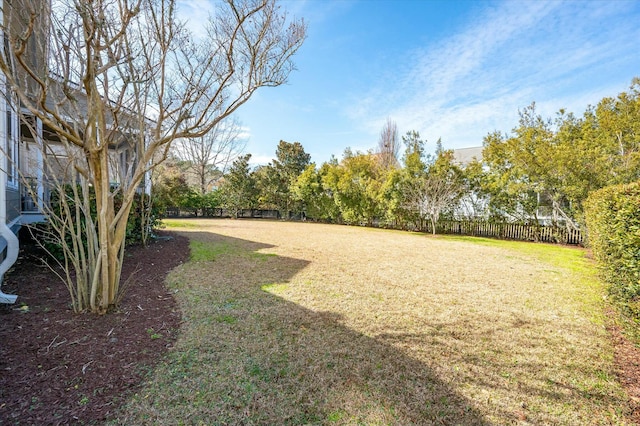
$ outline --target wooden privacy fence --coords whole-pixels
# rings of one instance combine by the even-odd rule
[[[483,237],[515,240],[580,245],[584,243],[583,236],[580,230],[571,230],[564,227],[514,223],[465,220],[440,220],[436,225],[436,234],[452,234]],[[233,217],[238,218],[306,220],[305,215],[291,212],[283,214],[277,210],[253,209],[243,209],[233,212],[229,209],[219,208],[190,209],[172,207],[166,209],[165,216],[170,218],[191,217],[228,218]],[[405,230],[410,229],[421,232],[432,233],[432,224],[428,220],[415,227],[405,225],[401,226],[375,220],[370,223],[361,225],[367,226],[380,227]]]
[[[582,245],[584,241],[581,231],[558,226],[547,226],[531,224],[523,224],[503,222],[471,221],[457,221],[441,220],[436,225],[436,233],[445,234],[454,234],[495,238],[517,240]],[[432,232],[431,224],[427,224],[427,232]]]

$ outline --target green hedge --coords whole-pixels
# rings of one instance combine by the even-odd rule
[[[628,308],[636,319],[640,319],[640,181],[629,184],[612,186],[593,192],[585,202],[585,213],[589,242],[596,259],[599,263],[605,279],[610,285],[611,293]]]

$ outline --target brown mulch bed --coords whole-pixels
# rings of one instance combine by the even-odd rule
[[[123,281],[135,274],[117,311],[106,315],[74,314],[69,307],[69,296],[65,285],[45,266],[37,258],[43,256],[33,246],[27,244],[14,268],[8,273],[2,289],[7,293],[19,295],[16,305],[0,305],[0,424],[95,424],[109,418],[129,394],[140,385],[144,376],[159,360],[175,340],[180,321],[180,315],[173,297],[163,283],[168,272],[187,259],[189,252],[187,238],[165,233],[146,248],[132,247],[127,250],[122,277]]]

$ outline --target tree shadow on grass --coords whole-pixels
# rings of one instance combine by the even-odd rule
[[[625,416],[630,415],[625,396],[613,384],[607,369],[608,362],[598,359],[598,353],[583,342],[591,342],[588,327],[571,326],[568,335],[577,336],[577,340],[559,343],[563,336],[553,336],[553,331],[545,334],[539,331],[518,333],[517,326],[509,328],[497,321],[492,328],[470,327],[462,321],[452,319],[446,322],[438,322],[425,325],[425,333],[383,333],[376,336],[377,341],[395,347],[425,347],[425,341],[431,346],[432,351],[442,352],[451,366],[461,366],[459,383],[463,382],[470,388],[479,389],[491,399],[492,419],[509,422],[527,421],[532,424],[625,424]],[[548,321],[555,321],[558,327],[569,328],[567,324],[558,325],[561,320],[555,318]],[[500,332],[522,335],[505,337]],[[478,321],[482,324],[491,324],[488,319]]]
[[[149,379],[149,383],[130,403],[114,422],[123,423],[244,424],[447,424],[482,425],[488,423],[468,399],[459,394],[425,364],[408,356],[395,347],[357,332],[343,325],[338,314],[307,309],[286,299],[289,281],[308,265],[307,261],[260,252],[270,247],[264,244],[202,232],[185,232],[187,236],[200,247],[210,247],[211,258],[204,257],[175,269],[169,280],[177,295],[183,314],[181,336],[166,360]]]

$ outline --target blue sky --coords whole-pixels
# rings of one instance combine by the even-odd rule
[[[308,24],[308,37],[295,57],[297,69],[291,76],[287,85],[259,90],[237,113],[249,136],[246,152],[252,153],[254,162],[264,164],[273,158],[278,141],[300,142],[318,165],[334,155],[339,158],[346,147],[363,151],[375,148],[380,131],[388,117],[396,121],[400,134],[417,129],[432,151],[439,137],[446,149],[480,146],[485,135],[495,130],[508,132],[518,123],[518,110],[535,101],[542,116],[552,117],[561,107],[580,115],[588,104],[595,104],[604,96],[614,96],[628,88],[633,77],[640,76],[640,1],[504,1],[336,0],[285,0],[280,3],[294,17],[303,17]],[[208,0],[183,0],[180,5],[182,17],[194,23],[213,6]]]

